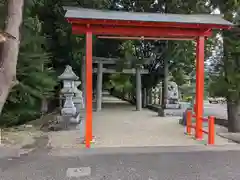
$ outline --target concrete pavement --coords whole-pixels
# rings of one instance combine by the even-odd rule
[[[111,96],[104,96],[103,99],[104,102],[102,111],[93,113],[93,136],[96,136],[95,142],[92,146],[93,148],[110,147],[126,147],[159,146],[183,146],[202,145],[207,143],[207,135],[204,136],[204,141],[196,141],[191,137],[184,135],[185,127],[179,125],[179,119],[182,117],[160,117],[154,112],[147,109],[142,109],[142,111],[136,111],[135,106]],[[53,148],[66,148],[85,147],[81,144],[80,133],[80,129],[75,129],[77,130],[54,132],[49,133],[49,145]],[[218,136],[216,136],[215,143],[216,145],[234,144],[234,143]]]
[[[184,127],[178,124],[178,118],[168,117],[164,119],[157,116],[154,112],[146,110],[139,112],[134,111],[135,107],[113,98],[109,102],[105,104],[103,111],[94,113],[93,118],[93,133],[97,136],[96,143],[92,149],[84,149],[77,139],[79,135],[79,130],[62,132],[54,132],[49,134],[48,148],[46,148],[46,141],[41,141],[44,146],[39,146],[35,150],[23,155],[25,151],[14,151],[8,155],[9,150],[5,148],[5,155],[0,147],[0,178],[2,180],[101,180],[186,180],[213,180],[240,179],[240,174],[239,170],[240,162],[240,146],[230,142],[217,136],[216,142],[221,146],[205,146],[200,142],[192,139],[184,135]]]
[[[1,145],[0,146],[0,158],[13,157],[21,157],[19,156],[27,154],[33,150],[34,149],[25,149],[12,147],[8,147]]]
[[[93,133],[96,137],[96,143],[92,147],[100,148],[103,147],[131,147],[154,146],[187,146],[198,145],[202,146],[206,142],[207,136],[204,137],[206,141],[196,141],[190,137],[184,135],[185,128],[177,123],[180,117],[158,117],[155,112],[144,109],[140,112],[135,111],[135,107],[127,103],[115,98],[106,98],[104,103],[102,112],[94,112],[93,118]],[[44,140],[45,143],[39,143],[42,144],[48,144],[49,147],[57,149],[60,148],[85,148],[79,137],[80,133],[79,129],[70,131],[50,132],[48,136],[49,141]],[[27,153],[30,149],[19,151],[19,148],[11,148],[4,146],[0,146],[0,157],[11,156],[18,156],[21,154]],[[221,145],[228,144],[234,144],[234,143],[218,136],[216,136],[216,144]],[[225,133],[228,131],[222,127],[216,125],[216,133]]]
[[[0,145],[0,158],[1,158],[9,156],[18,156],[19,152],[18,154],[19,149],[13,148],[11,146],[11,148],[3,146],[4,145]]]
[[[14,159],[10,160],[6,159],[0,159],[0,179],[3,180],[51,180],[123,180],[128,180],[130,179],[137,180],[213,180],[240,179],[240,174],[239,170],[240,162],[240,151],[195,151],[191,152],[192,147],[187,147],[190,151],[178,151],[181,147],[173,147],[174,151],[161,151],[161,149],[152,151],[152,147],[146,148],[146,146],[144,152],[139,152],[135,149],[135,153],[132,153],[131,149],[125,148],[124,152],[92,154],[82,154],[80,149],[73,157],[70,150],[66,156],[60,156],[48,155],[48,153],[40,151],[18,159]],[[109,148],[108,152],[113,151],[114,148]]]

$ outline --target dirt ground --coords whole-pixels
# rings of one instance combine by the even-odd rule
[[[45,133],[46,128],[45,127],[48,122],[55,118],[56,114],[49,114],[47,115],[23,125],[18,126],[9,128],[1,129],[1,134],[0,142],[1,146],[12,147],[17,148],[21,148],[25,147],[27,148],[33,145],[34,144],[36,144],[36,140],[42,137],[47,135],[46,131]]]

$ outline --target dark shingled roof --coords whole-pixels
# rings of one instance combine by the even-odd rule
[[[198,24],[210,24],[217,25],[232,26],[232,23],[223,19],[220,15],[202,14],[171,14],[153,13],[131,12],[116,11],[102,10],[88,9],[84,8],[70,7],[64,7],[65,10],[67,10],[65,17],[68,18],[90,19],[107,20],[113,20],[132,21],[153,22],[157,22],[162,23],[160,22],[173,23],[177,23]]]

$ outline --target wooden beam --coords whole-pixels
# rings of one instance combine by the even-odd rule
[[[112,58],[98,57],[93,57],[93,63],[97,63],[108,64],[115,64],[118,62],[116,61],[121,61],[121,59],[119,58]]]
[[[136,73],[136,69],[123,69],[123,70],[118,72],[117,70],[113,69],[111,69],[103,68],[103,73],[109,73],[109,74],[113,73],[117,73],[130,74],[134,74]],[[149,72],[149,70],[145,69],[141,69],[140,72],[140,74],[148,74]],[[97,68],[94,68],[93,71],[93,73],[97,73]]]
[[[190,29],[170,28],[158,28],[154,27],[150,28],[144,27],[130,27],[120,26],[122,27],[117,26],[113,26],[95,25],[91,25],[88,27],[85,25],[77,24],[73,24],[72,26],[72,30],[73,34],[83,34],[89,31],[96,35],[113,35],[132,36],[137,37],[141,36],[152,37],[186,37],[194,37],[205,36],[207,37],[212,35],[212,33],[211,29]]]
[[[183,41],[190,40],[194,40],[197,38],[195,37],[159,37],[161,38],[157,37],[142,37],[126,36],[98,36],[99,39],[112,39],[127,40],[174,40]]]
[[[120,61],[122,61],[122,59],[118,58],[113,58],[99,57],[95,57],[97,56],[93,57],[93,63],[97,63],[108,64],[115,64],[119,62]],[[147,62],[143,63],[144,64],[148,64],[148,61],[152,59],[150,58],[144,58],[143,60]],[[85,55],[83,58],[85,59]]]
[[[92,19],[74,18],[66,18],[69,23],[74,24],[82,24],[87,25],[85,24],[96,25],[101,25],[108,26],[106,25],[113,26],[127,26],[140,27],[144,27],[153,28],[151,27],[158,28],[170,28],[189,29],[229,29],[233,26],[229,25],[225,25],[211,24],[202,24],[196,23],[192,24],[188,23],[170,22],[153,22],[133,21],[120,20],[102,19]]]

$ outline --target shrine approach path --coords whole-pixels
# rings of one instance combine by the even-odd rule
[[[207,137],[204,137],[205,141],[197,141],[190,137],[184,134],[185,128],[178,123],[178,122],[181,117],[174,116],[164,117],[159,117],[156,112],[151,111],[147,109],[142,109],[141,111],[137,111],[135,106],[125,101],[119,99],[108,94],[103,94],[103,106],[101,112],[93,112],[93,134],[96,138],[96,142],[91,147],[132,147],[155,146],[186,146],[203,145],[206,141]],[[216,135],[216,145],[222,145],[231,144],[233,143]]]

